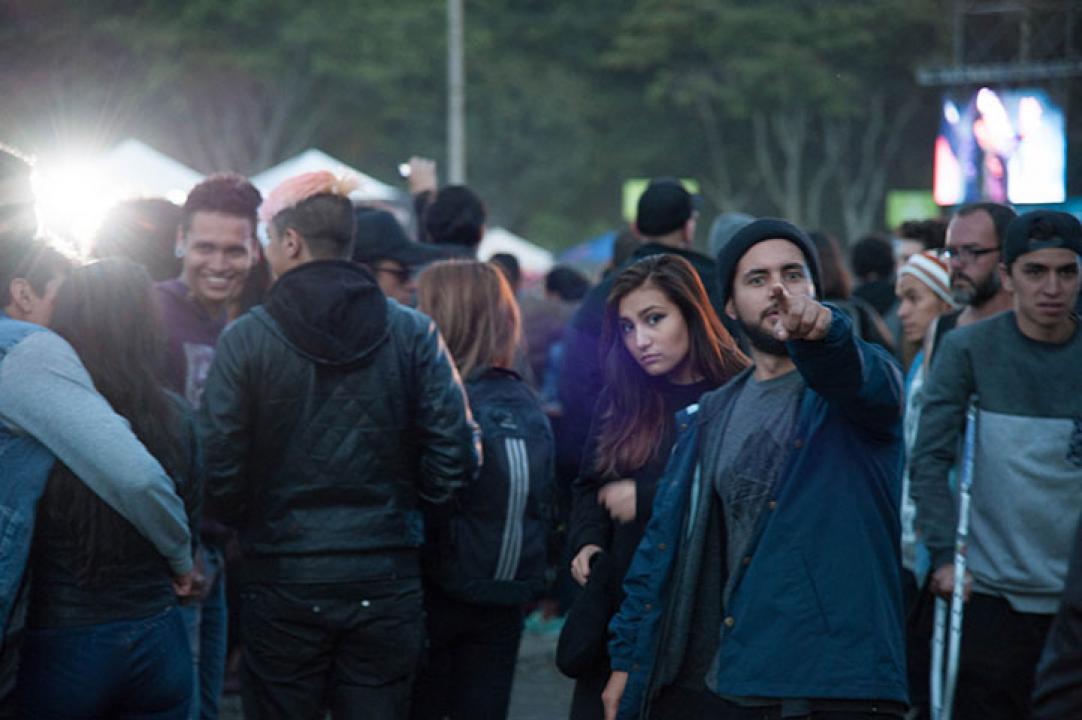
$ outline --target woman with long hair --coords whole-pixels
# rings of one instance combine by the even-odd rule
[[[53,467],[39,508],[30,562],[32,578],[28,620],[17,690],[21,717],[185,719],[192,694],[192,661],[170,569],[151,544],[59,462]],[[51,327],[76,349],[96,388],[116,412],[128,420],[134,433],[173,478],[188,510],[192,527],[201,491],[196,435],[182,400],[163,391],[156,378],[163,344],[149,276],[142,267],[123,259],[106,259],[73,271],[58,292]]]
[[[515,665],[523,628],[523,607],[543,592],[553,505],[554,443],[551,428],[536,395],[512,369],[520,334],[519,309],[506,279],[494,266],[476,261],[448,260],[427,267],[417,279],[418,309],[430,316],[442,334],[465,384],[471,409],[483,436],[483,462],[478,478],[465,489],[452,518],[434,518],[428,529],[425,603],[427,612],[428,654],[415,685],[413,715],[416,720],[506,718]]]
[[[583,586],[590,579],[593,563],[607,555],[608,586],[618,588],[649,520],[655,489],[675,437],[675,412],[697,401],[702,394],[724,384],[750,363],[719,319],[693,266],[681,257],[666,254],[647,257],[631,265],[618,276],[610,292],[604,318],[602,342],[606,383],[598,402],[579,477],[575,481],[570,539],[573,577]],[[603,717],[601,694],[609,674],[607,653],[593,669],[579,674],[571,714],[573,720]]]

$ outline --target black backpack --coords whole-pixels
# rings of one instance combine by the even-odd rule
[[[545,590],[550,536],[555,519],[554,440],[548,418],[542,411],[537,396],[515,373],[501,369],[488,369],[472,374],[466,385],[471,411],[482,432],[483,460],[479,475],[463,493],[454,513],[442,523],[435,580],[445,594],[460,601],[489,606],[517,606],[535,599]]]

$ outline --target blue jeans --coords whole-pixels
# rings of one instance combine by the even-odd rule
[[[75,627],[28,629],[25,636],[16,692],[20,717],[73,720],[77,718],[115,718],[119,720],[186,720],[191,700],[192,666],[184,622],[178,609],[173,608],[146,618]]]
[[[223,685],[227,653],[227,634],[228,616],[225,589],[225,562],[221,551],[204,544],[205,572],[213,578],[208,594],[203,602],[182,607],[192,653],[194,672],[194,686],[189,720],[218,720]]]

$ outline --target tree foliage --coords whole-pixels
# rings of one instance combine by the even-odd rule
[[[673,174],[700,179],[712,209],[776,214],[853,233],[875,226],[887,182],[899,182],[899,168],[921,172],[907,183],[927,186],[928,162],[898,162],[908,146],[930,158],[930,129],[920,123],[931,105],[912,84],[912,66],[936,50],[936,4],[930,0],[598,0],[589,3],[475,0],[466,3],[468,179],[486,199],[495,221],[552,247],[566,246],[619,223],[620,186],[626,178]],[[317,146],[383,179],[392,179],[394,165],[414,153],[445,157],[446,10],[442,2],[293,0],[99,0],[94,3],[4,0],[0,7],[0,139],[35,150],[72,144],[107,144],[133,134],[203,171],[230,169],[253,174],[309,146]]]

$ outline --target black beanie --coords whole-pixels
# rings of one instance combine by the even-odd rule
[[[806,233],[788,221],[772,218],[762,218],[752,222],[738,231],[719,253],[717,264],[720,294],[723,302],[727,302],[730,297],[733,278],[739,261],[749,249],[760,242],[775,239],[785,239],[799,247],[803,254],[818,296],[822,299],[819,261],[816,249]]]

